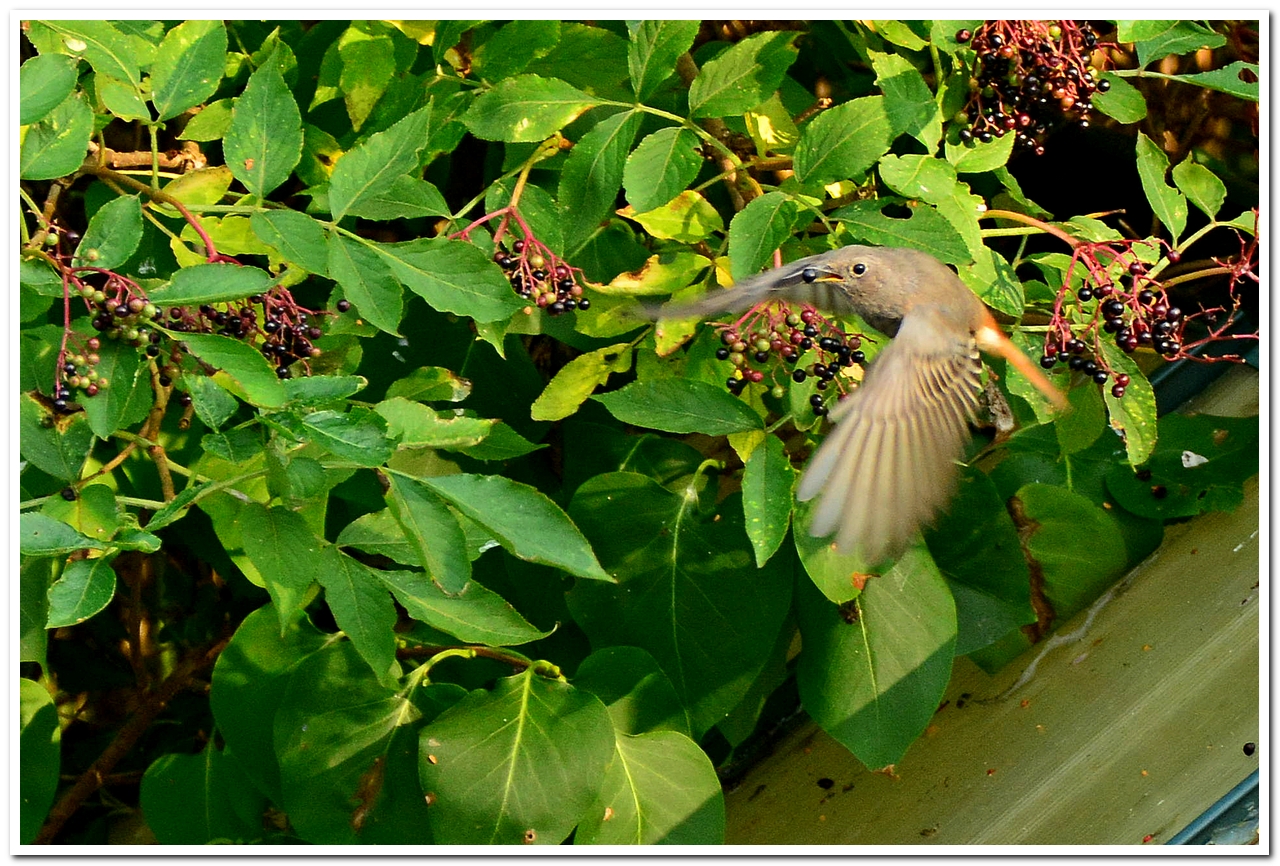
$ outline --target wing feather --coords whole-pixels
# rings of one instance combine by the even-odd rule
[[[957,327],[940,307],[918,306],[905,316],[896,338],[873,362],[861,387],[831,412],[836,425],[814,455],[796,493],[802,501],[821,495],[810,527],[814,535],[836,533],[837,547],[859,550],[870,564],[900,554],[913,536],[945,506],[955,486],[956,461],[962,456],[977,407],[981,365],[973,335],[967,328]]]

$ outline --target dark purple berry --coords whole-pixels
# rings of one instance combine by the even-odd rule
[[[67,486],[60,491],[61,498],[67,501],[75,501],[77,498],[77,491],[72,487]]]
[[[802,369],[793,370],[792,377],[793,381],[797,383],[801,383],[805,381],[807,377],[806,371]]]
[[[1126,387],[1117,383],[1112,386],[1111,393],[1116,399],[1123,398],[1126,392]]]
[[[1043,355],[1040,360],[1040,364],[1044,369],[1049,369],[1056,365],[1057,358],[1047,355]]]
[[[590,301],[585,298],[581,298],[577,300],[577,308],[580,310],[586,310],[590,308]]]
[[[972,37],[972,32],[967,29],[961,29],[955,34],[955,42],[962,44],[968,43]]]
[[[1084,286],[1077,291],[1077,297],[1080,302],[1085,302],[1090,301],[1093,297],[1093,292],[1090,287]]]
[[[340,312],[344,313],[350,310],[352,304],[345,298],[339,300],[336,304],[336,309]]]

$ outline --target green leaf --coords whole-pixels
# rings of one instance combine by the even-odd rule
[[[982,246],[979,250],[979,257],[971,267],[962,267],[959,272],[960,277],[989,307],[1019,319],[1024,312],[1025,298],[1024,288],[1014,269],[1001,255],[988,247]]]
[[[266,797],[255,788],[240,760],[225,749],[219,751],[212,737],[200,754],[167,753],[162,755],[147,768],[141,782],[140,805],[148,826],[160,844],[206,845],[215,842],[250,843],[260,841],[263,831],[260,818],[267,805]]]
[[[61,728],[57,708],[46,686],[29,679],[20,678],[19,790],[21,797],[19,820],[19,843],[26,844],[33,842],[44,822],[59,785]]]
[[[944,160],[933,157],[915,154],[902,155],[887,155],[880,160],[878,167],[881,178],[887,186],[907,198],[917,198],[936,205],[955,195],[957,176],[954,166]]]
[[[631,368],[632,356],[629,344],[622,343],[610,346],[578,356],[558,371],[531,407],[530,414],[533,419],[539,421],[556,421],[572,415],[585,400],[592,394],[596,387],[605,383],[611,373],[625,372]]]
[[[678,58],[690,49],[697,34],[699,25],[696,21],[647,20],[628,24],[630,40],[628,44],[628,67],[632,88],[638,100],[645,101],[674,73]]]
[[[440,412],[416,402],[398,396],[381,402],[373,408],[387,421],[387,435],[396,442],[399,448],[425,448],[454,449],[476,445],[486,437],[496,422],[492,419],[474,417],[449,411]]]
[[[854,622],[806,581],[800,581],[797,611],[804,647],[797,666],[797,682],[805,708],[821,727],[858,757],[866,767],[874,769],[899,762],[913,741],[922,733],[936,711],[951,674],[957,632],[954,602],[938,569],[922,545],[910,549],[886,574],[869,579],[857,602]]]
[[[189,348],[192,354],[226,375],[219,382],[253,405],[268,408],[278,408],[286,402],[284,388],[275,372],[261,354],[250,346],[234,338],[215,335],[197,335],[183,333],[180,338]]]
[[[331,643],[332,636],[318,631],[304,615],[281,630],[273,605],[265,605],[250,613],[241,623],[228,645],[219,656],[212,673],[210,704],[218,730],[253,783],[275,803],[282,802],[279,765],[273,739],[273,721],[292,672],[299,663]]]
[[[438,401],[459,402],[464,400],[471,394],[472,386],[470,381],[461,377],[444,367],[427,366],[416,369],[409,375],[395,381],[387,389],[385,398],[403,397],[407,399],[426,402]]]
[[[1103,509],[1079,494],[1053,485],[1033,483],[1018,489],[1010,508],[1029,530],[1024,543],[1028,556],[1043,577],[1044,594],[1052,606],[1055,619],[1061,623],[1089,604],[1122,574],[1128,563],[1124,539],[1114,519]]]
[[[744,510],[746,530],[754,551],[757,565],[762,567],[780,546],[786,534],[791,517],[792,494],[795,472],[781,440],[774,436],[766,436],[763,447],[755,448],[746,462],[742,482]]]
[[[860,593],[861,582],[871,571],[872,566],[856,553],[843,550],[834,546],[828,538],[814,536],[809,530],[816,501],[811,500],[804,502],[796,503],[793,521],[793,541],[800,560],[812,583],[834,604],[842,604],[856,598]]]
[[[75,172],[84,161],[94,123],[93,112],[82,93],[72,92],[39,122],[27,128],[21,142],[20,163],[20,178],[28,180],[42,180],[58,178]]]
[[[630,216],[656,238],[675,240],[684,243],[695,243],[723,230],[723,221],[718,211],[696,190],[684,190],[664,204],[650,211]],[[691,253],[676,253],[674,258],[689,260],[696,257]],[[625,279],[626,275],[621,275],[610,284],[617,288],[620,279]],[[703,264],[699,269],[707,264],[707,258],[696,256]],[[662,259],[673,258],[668,252]]]
[[[367,244],[333,231],[328,237],[327,274],[340,285],[344,296],[353,304],[361,317],[381,330],[399,337],[398,329],[403,313],[403,290],[385,258]]]
[[[229,263],[203,263],[177,270],[168,284],[151,290],[149,297],[153,302],[169,307],[208,304],[241,299],[265,291],[273,282],[271,275],[259,268]]]
[[[27,394],[20,395],[19,421],[19,444],[22,457],[37,468],[59,480],[76,481],[93,442],[94,434],[86,420],[78,414],[57,420],[50,410]],[[107,396],[111,389],[96,396],[94,400]]]
[[[387,436],[384,421],[377,413],[358,407],[347,413],[335,410],[322,410],[311,413],[301,419],[301,426],[310,440],[336,456],[359,466],[373,467],[380,465],[390,458],[393,450]]]
[[[281,806],[288,811],[291,825],[304,840],[316,844],[426,844],[434,841],[428,808],[416,771],[417,732],[422,723],[462,697],[462,689],[448,684],[395,690],[371,679],[365,666],[350,644],[340,642],[299,662],[281,697],[275,718],[273,743],[280,760]]]
[[[478,643],[494,646],[516,646],[546,637],[550,632],[538,630],[498,594],[489,590],[474,580],[468,581],[458,593],[448,594],[422,572],[370,569],[371,573],[384,583],[411,617],[466,643]]]
[[[958,629],[956,655],[965,654],[996,642],[1011,630],[1036,619],[1030,600],[1031,576],[1021,548],[1017,531],[1003,499],[989,476],[972,466],[961,469],[956,493],[935,527],[924,531],[931,556],[947,580],[956,602]]]
[[[831,217],[842,222],[855,240],[878,246],[905,247],[924,251],[947,263],[963,264],[971,261],[971,254],[963,238],[935,208],[927,204],[909,205],[909,214],[905,219],[885,214],[884,209],[894,203],[890,199],[859,201],[832,212]]]
[[[1121,42],[1133,42],[1153,39],[1157,36],[1168,31],[1177,24],[1178,20],[1121,20],[1116,22],[1117,30],[1117,39]]]
[[[1210,170],[1195,162],[1189,156],[1172,169],[1172,179],[1179,190],[1186,196],[1188,200],[1212,219],[1218,214],[1226,198],[1227,192],[1225,184]]]
[[[417,563],[426,568],[435,586],[447,597],[456,596],[470,584],[471,568],[466,549],[466,541],[457,519],[434,492],[420,481],[394,473],[387,473],[386,501],[416,557]]]
[[[595,396],[614,416],[625,423],[671,433],[703,433],[712,436],[763,429],[762,419],[743,402],[730,395],[722,388],[694,380],[666,378],[644,382],[635,382],[618,391]]]
[[[91,266],[107,270],[118,268],[133,255],[142,239],[143,226],[141,205],[137,196],[122,196],[113,199],[102,206],[91,219],[73,258],[73,265],[78,267]]]
[[[616,733],[626,735],[636,735],[656,731],[669,731],[689,735],[690,729],[687,714],[673,685],[651,654],[637,646],[612,646],[595,651],[580,664],[573,680],[575,686],[596,695],[607,707]]]
[[[1130,380],[1123,398],[1115,398],[1109,388],[1105,389],[1104,398],[1108,412],[1110,425],[1124,440],[1128,462],[1135,466],[1144,462],[1153,451],[1156,441],[1157,406],[1152,386],[1132,356],[1125,353],[1108,340],[1102,340],[1101,344],[1105,360],[1114,372],[1129,374]]]
[[[255,502],[244,504],[239,521],[244,552],[263,579],[279,616],[281,631],[287,628],[309,599],[309,589],[321,577],[321,543],[300,514],[279,506],[267,508]]]
[[[104,20],[84,21],[45,20],[43,24],[63,36],[63,44],[71,53],[82,55],[101,76],[118,80],[132,86],[136,90],[141,84],[136,43],[123,33],[112,23]]]
[[[443,196],[434,184],[413,176],[403,176],[395,179],[387,189],[364,198],[350,207],[347,214],[377,221],[387,221],[404,218],[417,218],[427,216],[448,216],[452,212]]]
[[[895,138],[904,132],[915,138],[931,152],[935,150],[942,131],[942,116],[933,95],[920,72],[903,55],[868,52],[876,75],[876,83],[885,95],[885,111],[889,121],[891,136]]]
[[[545,443],[533,443],[526,439],[509,426],[502,422],[497,422],[485,439],[475,445],[455,449],[471,458],[483,461],[507,461],[550,446]]]
[[[19,633],[19,660],[23,662],[36,662],[42,665],[47,665],[48,633],[45,628],[48,607],[47,590],[53,580],[54,559],[49,557],[21,557],[18,615]],[[43,812],[40,817],[40,823],[44,818]]]
[[[1105,92],[1095,92],[1092,97],[1092,102],[1098,110],[1122,123],[1134,123],[1147,116],[1147,106],[1142,93],[1125,79],[1113,73],[1107,73],[1101,77],[1110,83],[1110,89]]]
[[[436,310],[468,316],[479,322],[491,322],[504,320],[523,307],[524,302],[512,289],[503,272],[484,251],[467,241],[433,238],[394,244],[378,244],[374,248],[390,266],[395,276]]]
[[[913,31],[907,22],[895,20],[873,20],[871,23],[877,33],[887,41],[912,51],[917,51],[928,45],[927,41]]]
[[[223,142],[225,163],[235,177],[255,196],[262,198],[273,191],[289,177],[301,157],[303,140],[301,117],[298,107],[276,64],[268,63],[254,72],[234,105],[231,122]]]
[[[491,532],[501,545],[520,559],[552,566],[579,577],[610,582],[615,580],[602,569],[586,539],[560,507],[533,487],[496,475],[459,474],[421,479],[424,484],[455,507],[464,515]]]
[[[787,240],[800,220],[809,218],[810,214],[802,211],[791,197],[780,191],[774,191],[754,199],[732,219],[729,230],[729,256],[732,272],[738,280],[756,273],[772,260],[773,253]]]
[[[564,683],[542,677],[531,667],[516,676],[499,679],[492,691],[475,690],[421,731],[418,768],[423,790],[432,799],[431,818],[436,841],[443,844],[558,844],[564,840],[583,817],[601,790],[601,779],[613,752],[614,738],[607,711],[597,698]]]
[[[267,210],[254,213],[250,219],[250,225],[255,235],[264,243],[274,248],[282,259],[311,273],[325,277],[329,277],[328,256],[323,229],[315,219],[299,212],[290,210]]]
[[[63,522],[39,513],[22,513],[20,517],[20,529],[19,533],[20,551],[23,555],[36,556],[54,556],[86,549],[99,549],[102,545],[98,542],[85,536]]]
[[[884,96],[870,96],[852,100],[827,110],[805,126],[795,150],[795,171],[798,178],[807,183],[859,178],[887,152],[894,138]]]
[[[329,208],[335,221],[341,220],[354,206],[390,188],[395,181],[417,167],[418,154],[426,143],[432,107],[425,106],[404,118],[386,130],[376,133],[341,157],[334,166],[329,184]]]
[[[182,130],[180,137],[185,140],[200,141],[217,141],[224,137],[230,125],[232,115],[233,99],[225,98],[208,104],[186,123]]]
[[[741,505],[731,496],[712,514],[700,509],[692,486],[676,494],[651,479],[633,472],[605,472],[579,485],[569,510],[592,543],[607,571],[619,578],[616,586],[581,580],[568,595],[569,608],[596,648],[631,645],[648,650],[669,677],[687,710],[697,739],[741,701],[764,665],[788,609],[793,581],[793,559],[776,556],[762,568],[754,570],[752,549],[743,527]]]
[[[59,54],[46,54],[30,58],[22,64],[20,71],[20,94],[19,125],[24,126],[41,121],[69,97],[76,85],[78,64],[74,58]]]
[[[41,513],[65,523],[83,534],[100,542],[106,542],[114,536],[120,525],[117,503],[112,490],[104,484],[91,484],[79,490],[76,498],[70,503],[58,496],[43,506]]]
[[[1084,450],[1093,444],[1106,428],[1106,421],[1102,398],[1099,389],[1087,383],[1083,386],[1071,389],[1067,395],[1072,409],[1057,418],[1054,427],[1059,443],[1061,453],[1064,457]]]
[[[105,440],[116,431],[127,427],[144,419],[150,410],[154,396],[149,375],[149,368],[136,349],[121,341],[107,341],[99,350],[100,362],[95,366],[99,377],[109,379],[110,387],[101,391],[90,400],[84,400],[85,415],[95,435]]]
[[[1125,510],[1141,516],[1165,520],[1192,516],[1212,510],[1234,510],[1243,499],[1243,483],[1259,471],[1258,417],[1234,418],[1198,414],[1194,415],[1168,414],[1159,421],[1159,442],[1140,475],[1129,466],[1115,465],[1106,473],[1106,489]]]
[[[201,376],[193,376],[184,381],[191,396],[196,414],[205,425],[216,431],[235,413],[239,406],[235,398],[209,378]]]
[[[390,38],[381,36],[368,37],[365,33],[360,35],[364,38],[337,42],[341,66],[339,77],[339,87],[354,131],[361,129],[390,84],[396,71],[393,42]],[[357,32],[353,26],[348,33]]]
[[[1176,240],[1185,228],[1187,217],[1187,201],[1182,193],[1166,184],[1165,175],[1169,166],[1168,156],[1147,136],[1140,132],[1137,139],[1136,149],[1139,174],[1144,192],[1154,212]]]
[[[353,547],[366,553],[387,557],[401,564],[423,567],[423,563],[415,546],[411,543],[390,509],[386,508],[360,516],[345,526],[339,534],[335,544],[341,547]]]
[[[1217,48],[1226,44],[1226,37],[1194,21],[1178,21],[1174,26],[1148,38],[1137,40],[1135,46],[1138,56],[1138,67],[1145,67],[1153,61],[1171,55],[1182,54],[1203,48]]]
[[[227,48],[227,34],[222,21],[195,20],[178,24],[166,34],[157,51],[151,78],[153,104],[161,121],[168,120],[205,101],[216,89],[225,69]]]
[[[948,140],[944,141],[944,157],[955,166],[958,172],[978,174],[996,170],[1006,165],[1012,153],[1015,136],[1006,135],[985,143],[975,140],[965,144],[953,144]]]
[[[370,574],[370,569],[333,547],[325,547],[322,567],[318,571],[317,578],[325,592],[325,599],[339,628],[346,634],[359,654],[372,670],[375,677],[385,685],[393,685],[401,672],[395,658],[395,638],[394,631],[397,615],[386,588]]]
[[[576,143],[562,169],[558,196],[563,220],[566,249],[575,249],[612,213],[618,190],[622,187],[624,166],[643,117],[638,111],[628,111],[612,115],[599,123]]]
[[[1205,72],[1170,77],[1171,79],[1230,94],[1254,102],[1259,102],[1259,71],[1257,65],[1240,61],[1236,61],[1222,68]]]
[[[566,126],[585,111],[598,103],[597,99],[558,79],[529,75],[521,75],[503,81],[477,98],[461,119],[475,137],[487,140],[517,142],[540,141]]]
[[[113,555],[99,558],[78,560],[68,564],[57,581],[49,588],[48,595],[49,603],[47,629],[79,624],[103,610],[115,595],[117,579],[111,563]]]
[[[799,52],[791,45],[800,34],[790,31],[770,31],[750,36],[734,44],[704,65],[689,88],[690,117],[720,117],[739,114],[764,102],[779,86]]]
[[[505,24],[473,51],[471,75],[487,82],[497,82],[523,72],[530,63],[550,53],[561,40],[561,22],[552,20],[517,20]]]
[[[603,778],[603,790],[578,827],[574,844],[699,844],[718,845],[724,842],[724,796],[718,776],[706,753],[684,734],[672,731],[658,731],[637,735],[617,734],[615,756]]]

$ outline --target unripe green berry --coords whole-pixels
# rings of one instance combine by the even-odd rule
[[[55,232],[49,232],[44,239],[45,246],[51,247],[56,246],[59,240],[59,235]]]
[[[84,258],[88,261],[93,262],[98,261],[101,257],[100,251],[94,247],[86,251]]]

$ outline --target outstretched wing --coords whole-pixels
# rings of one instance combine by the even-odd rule
[[[819,309],[838,315],[853,312],[848,296],[840,287],[841,281],[827,263],[830,254],[820,254],[801,259],[743,280],[726,290],[714,290],[705,297],[688,305],[663,308],[655,313],[664,318],[709,317],[728,312],[742,312],[761,302],[772,299],[810,304]]]
[[[967,328],[957,328],[937,306],[917,306],[905,316],[895,339],[872,363],[860,388],[834,408],[830,416],[835,425],[809,463],[798,490],[798,498],[804,501],[822,493],[813,515],[810,532],[820,537],[836,531],[836,545],[847,550],[859,549],[869,564],[900,554],[916,531],[931,520],[948,501],[955,486],[956,462],[962,455],[978,400],[981,364],[975,341]]]

